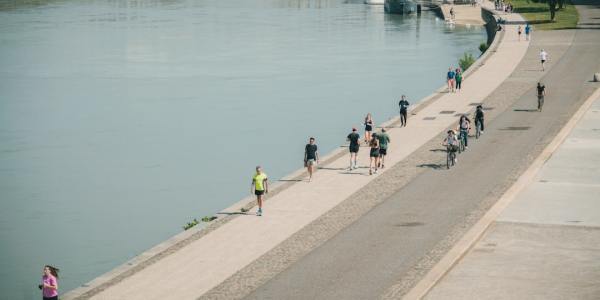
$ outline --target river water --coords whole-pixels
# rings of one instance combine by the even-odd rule
[[[359,1],[323,0],[211,0],[183,1],[40,0],[17,5],[15,0],[0,3],[0,289],[5,299],[34,299],[40,296],[36,286],[44,263],[61,267],[61,292],[77,287],[182,230],[181,226],[191,219],[213,214],[247,195],[254,166],[260,163],[273,181],[302,166],[303,147],[308,136],[315,136],[322,155],[340,146],[352,126],[358,126],[366,113],[372,112],[377,123],[396,115],[398,96],[404,93],[414,102],[443,84],[445,72],[465,51],[477,54],[477,44],[486,40],[484,28],[449,28],[432,13],[408,17],[385,15],[381,6],[368,6]]]

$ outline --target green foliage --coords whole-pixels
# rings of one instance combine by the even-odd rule
[[[459,60],[459,65],[463,71],[466,71],[475,61],[475,59],[471,53],[469,53],[465,52],[461,58]]]
[[[489,48],[489,45],[486,43],[484,42],[479,45],[479,50],[480,50],[482,54]]]
[[[193,219],[193,221],[191,222],[189,222],[185,225],[183,227],[184,230],[187,230],[195,226],[199,223],[197,219]]]
[[[547,30],[572,29],[576,27],[578,20],[578,13],[574,5],[569,1],[565,1],[531,0],[511,0],[510,3],[513,4],[515,12],[519,13],[526,19],[528,23],[533,25],[534,29],[539,30]],[[554,14],[554,19],[551,18],[551,5],[558,6]]]
[[[218,218],[215,216],[206,216],[202,218],[202,221],[205,222],[209,222],[214,220]]]

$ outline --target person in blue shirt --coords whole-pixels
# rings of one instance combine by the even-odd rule
[[[448,90],[450,92],[454,92],[455,90],[455,86],[454,84],[455,80],[455,76],[456,74],[452,67],[451,66],[448,70],[447,76]]]

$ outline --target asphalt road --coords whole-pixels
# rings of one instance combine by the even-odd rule
[[[484,136],[475,142],[472,138],[469,150],[459,156],[459,164],[450,170],[434,168],[421,174],[383,203],[372,210],[359,220],[276,276],[246,298],[255,299],[372,299],[383,295],[400,282],[405,275],[427,256],[461,224],[476,211],[489,206],[502,194],[561,128],[598,84],[590,82],[593,73],[600,72],[600,12],[600,1],[578,1],[580,11],[582,28],[576,31],[572,43],[558,61],[552,61],[552,68],[541,78],[547,87],[546,102],[542,113],[531,111],[535,107],[534,84],[536,76],[512,76],[508,80],[525,82],[528,86],[523,92],[506,96],[504,100],[513,102],[505,111],[501,112],[487,125]],[[557,32],[536,35],[525,59],[515,73],[540,72],[535,70],[539,47],[551,47],[555,36],[573,34],[573,32]],[[483,103],[494,105],[492,99],[503,98],[505,90],[501,87]]]

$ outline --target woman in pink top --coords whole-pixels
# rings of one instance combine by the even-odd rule
[[[58,300],[58,282],[57,284],[58,276],[58,269],[52,266],[46,265],[43,271],[44,274],[42,278],[42,283],[39,287],[42,289],[43,299],[46,300]]]

